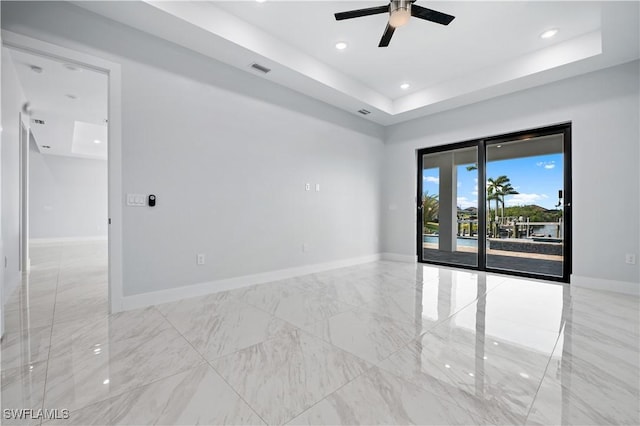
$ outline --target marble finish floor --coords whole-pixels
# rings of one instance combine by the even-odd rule
[[[107,306],[106,243],[59,244],[32,247],[32,269],[5,308],[6,333],[1,344],[1,378],[2,424],[332,424],[630,424],[640,424],[640,308],[638,298],[537,281],[429,266],[381,261],[110,315]],[[23,413],[24,419],[9,419]]]

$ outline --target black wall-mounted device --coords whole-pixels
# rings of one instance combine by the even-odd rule
[[[156,196],[152,194],[148,196],[148,204],[150,207],[154,207],[156,204]]]

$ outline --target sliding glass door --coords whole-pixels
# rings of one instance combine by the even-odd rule
[[[570,125],[567,124],[451,145],[419,150],[418,155],[417,243],[419,259],[424,262],[527,276],[568,282],[570,271],[571,211],[570,160]]]
[[[477,191],[478,182],[477,153],[477,146],[463,146],[459,148],[425,153],[421,155],[420,202],[418,206],[419,223],[421,223],[420,242],[422,259],[429,261],[468,266],[478,266],[478,201],[471,194]]]

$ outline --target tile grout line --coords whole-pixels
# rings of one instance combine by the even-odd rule
[[[367,360],[362,360],[366,363],[371,365],[364,370],[364,371],[335,390],[327,395],[321,398],[310,406],[305,409],[301,412],[295,415],[285,423],[285,425],[299,417],[312,408],[339,391],[350,383],[367,374],[374,369],[377,368],[401,380],[405,381],[407,380],[385,369],[383,369],[378,365],[380,364],[395,354],[408,346],[418,338],[416,338],[409,341],[409,342],[386,357],[375,363],[370,364]],[[419,337],[430,332],[434,328],[438,326],[442,323],[460,312],[478,300],[478,297],[445,319],[431,327],[428,331],[421,333]],[[348,351],[309,333],[305,330],[302,331],[328,344],[361,360],[363,359]],[[416,385],[416,387],[428,392],[433,393],[432,391]],[[485,293],[486,294],[498,287],[502,283]],[[323,320],[317,321],[322,323]],[[460,405],[456,403],[456,405],[460,407]]]
[[[233,302],[239,302],[244,305],[258,310],[291,326],[296,330],[332,347],[333,348],[349,355],[361,361],[366,365],[371,365],[364,369],[362,373],[358,374],[338,388],[321,398],[299,413],[292,416],[285,424],[294,419],[308,410],[343,387],[365,374],[370,370],[376,366],[364,360],[358,356],[323,339],[316,336],[288,321],[275,315],[260,307],[249,303],[240,298]],[[214,371],[238,396],[265,424],[269,424],[239,393],[215,367],[212,363],[216,360],[230,356],[239,352],[278,338],[285,332],[275,333],[277,334],[261,341],[221,356],[217,357],[210,361],[206,359],[176,327],[167,317],[161,314],[172,326],[193,348]],[[353,309],[357,307],[349,304],[344,303]],[[301,290],[308,290],[303,288]]]
[[[207,365],[215,372],[244,403],[252,410],[254,414],[263,421],[265,425],[270,425],[254,408],[251,404],[242,397],[239,393],[226,379],[210,362],[205,360]]]
[[[69,413],[74,413],[78,411],[99,403],[105,402],[105,401],[119,397],[126,393],[134,391],[147,386],[151,385],[155,383],[186,372],[190,370],[194,369],[206,364],[206,359],[205,363],[194,366],[174,373],[164,377],[158,378],[154,380],[148,382],[122,391],[108,396],[105,398],[90,402],[85,405],[76,408]],[[173,325],[167,320],[167,321],[173,328]],[[179,332],[180,336],[184,338]],[[199,352],[195,351],[199,354],[200,356]]]
[[[287,422],[283,423],[286,425],[314,407],[331,396],[336,393],[349,384],[363,376],[368,373],[378,366],[372,364],[371,366],[366,368],[363,372],[357,375],[356,376],[325,396],[321,398],[305,409],[299,413],[290,418]]]
[[[62,260],[63,247],[61,244],[58,260],[56,280],[56,286],[54,298],[53,311],[51,317],[51,326],[49,344],[47,355],[46,365],[45,372],[45,378],[43,386],[42,408],[44,411],[46,398],[47,391],[47,387],[48,371],[49,367],[51,350],[55,312],[57,300],[57,294],[60,276],[60,272]],[[40,419],[40,423],[41,425],[44,419]]]
[[[408,347],[411,343],[422,337],[427,334],[432,332],[435,328],[439,327],[444,323],[478,301],[480,296],[476,296],[474,299],[456,311],[452,313],[447,317],[437,322],[430,328],[422,332],[416,337],[412,339],[404,345],[393,352],[386,357],[379,361],[376,366],[385,361],[389,358]],[[493,288],[482,294],[485,296],[490,292],[494,290],[503,284],[502,282]]]
[[[381,367],[380,365],[396,354],[405,349],[414,342],[426,335],[430,333],[436,328],[442,326],[445,322],[461,312],[465,309],[477,302],[480,296],[477,296],[474,300],[465,305],[461,308],[444,319],[435,324],[426,331],[422,333],[417,337],[411,340],[404,345],[393,352],[386,357],[374,364],[374,367],[382,370],[401,380],[406,381],[406,379],[400,376],[395,373]],[[502,282],[491,289],[486,291],[483,295],[486,296],[490,292],[501,286],[505,282]],[[417,387],[433,394],[433,391],[422,386],[414,385]],[[463,408],[454,398],[450,400],[458,407]]]
[[[265,425],[270,424],[263,419],[263,418],[238,392],[215,368],[195,347],[176,327],[176,326],[157,309],[156,306],[151,307],[158,312],[171,326],[191,347],[202,359],[206,365],[214,371],[227,385],[253,412],[257,416],[263,421]]]
[[[543,382],[546,378],[548,369],[551,364],[554,354],[560,340],[560,338],[563,334],[566,322],[562,324],[562,328],[559,333],[544,370],[534,396],[528,410],[524,420],[523,424],[526,424],[537,399],[539,393]]]

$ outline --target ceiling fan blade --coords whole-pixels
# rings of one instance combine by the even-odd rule
[[[411,12],[412,16],[418,18],[433,22],[444,25],[448,25],[455,17],[447,14],[430,9],[426,8],[413,4],[411,8]]]
[[[360,17],[372,15],[385,13],[389,13],[389,4],[384,6],[375,7],[369,8],[349,11],[345,12],[335,13],[335,19],[338,20],[350,19]]]
[[[388,24],[383,35],[381,39],[378,47],[387,47],[390,43],[390,42],[395,30],[395,28]]]

